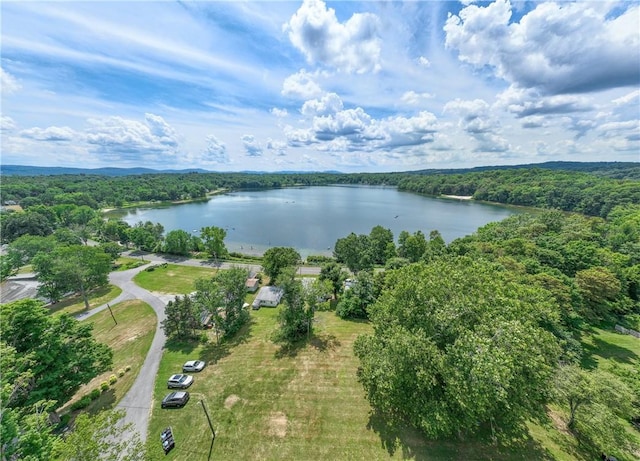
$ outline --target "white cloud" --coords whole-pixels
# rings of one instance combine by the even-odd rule
[[[276,107],[272,108],[270,112],[276,117],[279,118],[284,118],[288,116],[288,111],[285,109],[274,108]]]
[[[214,135],[210,135],[206,137],[206,147],[203,153],[202,159],[205,163],[209,164],[214,163],[229,163],[229,157],[227,153],[226,145],[215,136]]]
[[[424,92],[422,93],[418,93],[412,90],[404,93],[401,98],[402,101],[410,105],[416,105],[423,104],[427,100],[431,99],[434,97],[432,94]]]
[[[282,95],[288,97],[303,99],[308,99],[320,96],[322,94],[322,90],[318,84],[314,81],[314,77],[303,69],[298,72],[287,77],[283,82]]]
[[[17,128],[17,126],[15,122],[11,117],[2,115],[0,118],[0,131],[4,133],[14,132]]]
[[[174,129],[166,123],[162,117],[147,113],[145,117],[145,123],[116,116],[105,118],[87,120],[90,126],[86,131],[86,141],[91,145],[95,146],[96,151],[110,158],[129,160],[157,161],[167,156],[175,156],[178,144],[178,140]]]
[[[378,17],[370,13],[356,13],[344,23],[340,23],[337,18],[334,9],[328,8],[322,0],[305,0],[283,29],[288,32],[291,43],[303,53],[309,63],[330,66],[347,73],[354,73],[377,72],[381,67],[380,61],[381,41],[378,30],[380,25]]]
[[[257,141],[253,135],[248,135],[244,134],[241,138],[247,156],[258,157],[262,155],[263,151],[261,144]]]
[[[15,93],[15,92],[19,91],[22,87],[18,81],[10,74],[2,68],[0,66],[0,88],[2,89],[2,93],[9,94]]]
[[[272,140],[271,138],[267,139],[266,148],[274,153],[278,156],[286,156],[287,142],[283,141]]]
[[[316,116],[333,114],[342,110],[343,108],[343,103],[340,97],[335,93],[327,93],[319,99],[308,100],[303,105],[301,109],[301,113],[306,116]]]
[[[612,103],[617,106],[625,105],[633,103],[637,105],[640,103],[640,89],[637,89],[621,97],[614,99]]]
[[[511,23],[512,12],[509,0],[497,0],[485,7],[471,5],[462,9],[458,15],[450,15],[444,27],[446,34],[446,46],[458,51],[459,59],[480,68],[490,66],[499,77],[522,88],[536,88],[545,94],[573,93],[636,85],[640,77],[640,53],[629,52],[640,48],[640,30],[638,26],[638,5],[612,2],[605,5],[582,2],[540,3],[517,22]],[[616,8],[626,7],[625,11],[618,15]]]
[[[38,141],[46,141],[61,142],[70,141],[78,138],[78,134],[72,129],[68,127],[64,127],[50,126],[51,127],[44,128],[34,127],[20,131],[20,136]]]
[[[427,68],[431,66],[431,62],[425,57],[424,56],[421,56],[417,59],[417,63],[421,66]]]

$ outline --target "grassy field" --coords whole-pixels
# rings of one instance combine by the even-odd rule
[[[212,277],[215,273],[217,269],[191,266],[183,266],[171,264],[164,266],[158,266],[152,271],[143,270],[134,277],[134,282],[138,285],[148,290],[165,293],[186,294],[194,291],[194,282],[197,278],[206,277]]]
[[[144,302],[137,300],[128,300],[112,306],[112,311],[118,323],[116,326],[108,310],[104,310],[83,321],[94,325],[93,335],[96,340],[111,347],[114,353],[112,370],[99,375],[79,390],[69,404],[87,394],[92,390],[100,387],[100,383],[108,380],[112,374],[117,374],[119,370],[124,370],[127,366],[131,367],[122,377],[96,400],[89,406],[89,411],[111,408],[123,397],[132,385],[138,374],[151,344],[156,329],[157,319],[153,309]]]
[[[276,326],[277,309],[263,308],[252,312],[252,322],[231,342],[216,346],[214,340],[206,345],[168,344],[162,360],[156,386],[148,443],[148,459],[208,459],[211,435],[201,401],[206,405],[216,431],[216,436],[211,459],[222,460],[360,460],[395,459],[436,460],[512,460],[553,459],[549,451],[531,437],[525,437],[507,448],[486,445],[478,442],[457,440],[436,442],[428,441],[409,428],[390,427],[380,418],[372,414],[361,385],[356,380],[357,359],[353,354],[353,342],[358,335],[370,331],[368,323],[342,321],[332,312],[317,312],[315,332],[310,339],[292,350],[283,349],[269,340]],[[200,373],[194,374],[196,382],[190,387],[191,399],[184,409],[160,409],[160,402],[167,392],[166,379],[173,373],[180,372],[182,363],[189,359],[204,359],[210,364]],[[166,426],[172,426],[177,447],[166,457],[161,448],[158,436]]]
[[[96,289],[89,292],[89,305],[91,309],[107,303],[121,294],[122,290],[118,287],[113,285],[108,285]],[[77,294],[49,307],[50,313],[55,314],[67,313],[73,315],[86,311],[84,301],[81,295]]]

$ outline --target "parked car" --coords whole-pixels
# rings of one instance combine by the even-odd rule
[[[168,388],[178,388],[183,389],[188,388],[192,384],[194,380],[192,376],[184,374],[173,374],[168,380],[167,384]]]
[[[172,407],[177,408],[183,407],[188,401],[190,397],[189,393],[185,391],[175,391],[166,395],[162,401],[161,406],[163,408],[168,408]]]
[[[183,366],[183,372],[198,372],[202,370],[205,366],[207,364],[203,361],[197,360],[193,360],[191,361],[187,361]]]

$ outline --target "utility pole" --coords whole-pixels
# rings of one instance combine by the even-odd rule
[[[212,423],[205,405],[203,400],[200,400],[201,404],[205,414],[208,421],[209,426],[212,433],[212,439],[209,453],[208,460],[210,460],[215,439],[216,435]]]
[[[115,323],[116,326],[118,323],[115,317],[109,304],[107,302],[107,306],[110,313]]]

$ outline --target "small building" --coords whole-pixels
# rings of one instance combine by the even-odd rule
[[[266,286],[261,288],[252,304],[252,309],[256,310],[263,306],[274,307],[278,305],[283,295],[283,289],[273,286]]]
[[[251,293],[253,293],[257,291],[259,287],[259,279],[255,278],[248,278],[245,283],[246,290]]]

